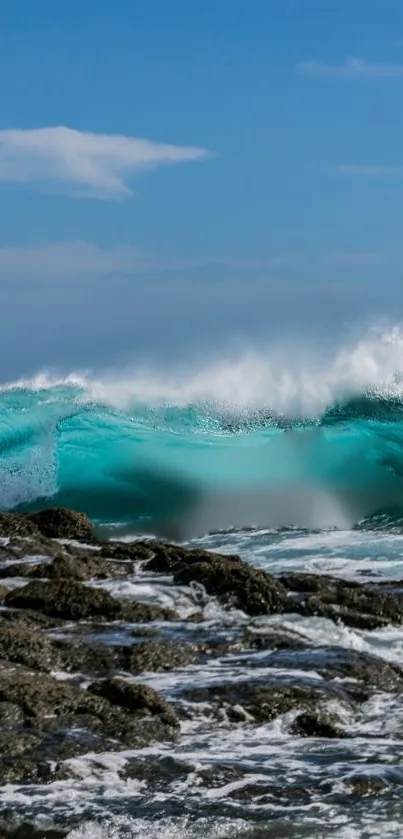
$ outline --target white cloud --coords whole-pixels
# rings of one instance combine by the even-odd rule
[[[294,69],[297,74],[309,77],[326,78],[351,79],[371,79],[394,78],[403,77],[403,64],[381,63],[370,63],[360,58],[352,57],[347,59],[341,64],[328,64],[315,60],[297,63]]]
[[[122,135],[100,134],[82,132],[62,126],[25,130],[0,130],[0,182],[17,183],[39,183],[56,186],[69,194],[102,198],[110,198],[130,194],[129,177],[137,173],[155,168],[159,165],[198,160],[209,156],[206,149],[169,145]]]
[[[338,166],[338,172],[343,175],[358,177],[378,178],[397,177],[403,177],[403,165],[343,165]]]

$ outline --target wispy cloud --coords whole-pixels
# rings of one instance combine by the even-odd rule
[[[382,263],[383,259],[382,255],[376,252],[365,252],[343,251],[339,251],[324,255],[320,261],[325,265],[334,266],[358,267],[359,268],[374,267]]]
[[[339,174],[356,177],[378,178],[403,177],[403,165],[355,165],[357,164],[349,165],[343,164],[338,167]]]
[[[389,63],[371,63],[357,57],[350,57],[340,64],[329,64],[319,61],[314,60],[297,63],[294,68],[295,72],[299,75],[315,78],[358,79],[382,79],[403,77],[403,64]]]
[[[82,197],[114,198],[131,194],[130,178],[137,173],[153,169],[161,165],[198,160],[209,156],[209,152],[203,148],[183,147],[159,143],[146,139],[139,139],[130,136],[81,132],[64,126],[22,130],[0,130],[0,183],[35,183],[56,187],[64,192]]]
[[[210,263],[200,260],[165,260],[146,255],[133,246],[123,244],[108,248],[82,240],[72,240],[28,246],[0,246],[0,283],[19,280],[51,283],[80,281],[86,279],[114,278],[120,276],[150,275],[178,278],[192,289],[192,283],[187,283],[187,279],[197,277],[202,281],[219,277],[233,281],[265,275],[273,281],[280,271],[282,281],[293,269],[302,267],[319,268],[323,266],[346,266],[357,269],[375,267],[384,261],[383,255],[375,252],[355,251],[340,251],[324,254],[287,254],[272,256],[260,261],[242,261],[223,259]]]
[[[7,280],[22,278],[28,279],[33,278],[48,280],[69,279],[80,279],[93,276],[99,277],[112,274],[127,273],[131,274],[145,269],[149,264],[134,247],[121,245],[114,248],[107,249],[88,242],[78,240],[46,244],[29,247],[18,246],[0,248],[0,278]]]

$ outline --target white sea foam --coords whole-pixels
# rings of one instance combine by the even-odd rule
[[[290,346],[289,351],[271,346],[264,352],[249,352],[238,358],[219,360],[205,367],[191,366],[169,374],[133,366],[118,374],[114,371],[107,371],[100,376],[77,372],[63,377],[53,376],[44,372],[32,377],[3,385],[3,391],[25,388],[41,391],[59,387],[75,388],[82,392],[80,397],[125,409],[136,403],[151,405],[167,404],[179,406],[200,403],[213,403],[222,407],[246,410],[265,407],[284,414],[311,416],[318,415],[328,406],[339,400],[366,392],[401,397],[403,393],[403,328],[396,326],[388,331],[372,330],[359,340],[341,347],[332,357],[323,358],[323,354],[304,347]]]

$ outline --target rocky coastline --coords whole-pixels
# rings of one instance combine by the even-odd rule
[[[378,690],[403,694],[403,668],[374,655],[351,649],[317,646],[295,632],[259,627],[255,620],[262,616],[288,614],[326,618],[336,624],[367,631],[403,623],[403,582],[361,584],[317,574],[285,573],[275,576],[250,566],[236,556],[222,555],[149,539],[132,542],[104,541],[84,514],[56,508],[31,514],[0,513],[0,784],[45,784],[70,777],[71,760],[85,754],[141,748],[153,743],[174,742],[180,737],[182,722],[197,708],[204,707],[212,725],[262,725],[288,712],[295,712],[289,728],[296,737],[344,739],[352,736],[332,709],[334,699],[354,717]],[[139,568],[170,578],[174,587],[196,586],[229,610],[238,609],[251,618],[228,638],[193,631],[185,641],[171,630],[182,622],[196,629],[204,620],[202,608],[181,619],[172,608],[111,595],[107,583],[136,574]],[[235,659],[257,651],[270,657],[272,676],[189,688],[182,691],[176,704],[167,701],[158,691],[136,679],[147,673],[182,669],[230,654]],[[64,835],[63,825],[44,832],[27,823],[17,823],[15,813],[0,809],[0,835],[23,839],[45,836],[49,839]],[[105,628],[124,634],[125,643],[106,643]],[[301,674],[298,680],[279,675],[296,661]],[[313,669],[321,676],[316,682],[304,677],[304,669]],[[355,789],[357,795],[372,793],[365,781]],[[141,769],[132,763],[123,771],[134,774]]]

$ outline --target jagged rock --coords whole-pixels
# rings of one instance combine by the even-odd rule
[[[323,617],[336,621],[340,620],[347,625],[358,628],[371,630],[393,623],[401,623],[403,619],[403,595],[385,591],[382,587],[370,586],[365,586],[358,583],[333,578],[329,576],[298,573],[281,574],[278,581],[294,595],[288,599],[288,609],[307,616],[316,616]]]
[[[41,612],[52,617],[62,618],[66,620],[83,620],[95,617],[100,617],[112,620],[116,619],[121,613],[121,604],[105,591],[98,588],[89,588],[75,581],[67,580],[56,580],[47,583],[35,580],[27,585],[13,590],[5,598],[6,605],[15,608],[30,609]]]
[[[174,614],[171,610],[151,605],[139,603],[122,602],[114,598],[106,591],[100,588],[88,587],[74,580],[67,580],[63,579],[46,582],[36,580],[24,586],[13,590],[6,595],[5,600],[6,605],[13,608],[29,609],[41,612],[51,617],[61,618],[67,620],[86,620],[94,618],[109,620],[124,620],[136,622],[146,622],[152,620],[170,620]]]
[[[175,713],[172,708],[157,692],[147,685],[130,683],[121,678],[116,677],[93,683],[89,688],[89,691],[108,700],[112,704],[124,708],[137,715],[144,716],[151,714],[157,714],[165,724],[172,726],[179,727],[179,721]]]
[[[41,671],[48,672],[58,666],[59,662],[55,648],[48,636],[19,622],[12,624],[0,620],[0,659],[18,663]]]
[[[337,738],[342,739],[348,736],[338,723],[329,716],[321,712],[314,713],[306,712],[298,715],[291,728],[291,733],[301,737],[313,737],[333,739]]]
[[[38,674],[20,665],[0,662],[0,720],[4,719],[0,734],[0,781],[43,780],[44,765],[93,750],[102,751],[112,748],[141,748],[157,739],[173,737],[177,727],[175,715],[162,698],[158,702],[158,694],[147,706],[145,697],[142,710],[140,700],[134,712],[127,703],[111,702],[99,693],[86,691],[74,685],[59,681],[43,673],[38,679]],[[50,780],[51,772],[48,764],[48,777],[44,780]],[[145,718],[139,719],[142,712]]]
[[[176,641],[162,643],[152,642],[142,642],[130,647],[122,648],[120,658],[122,669],[134,674],[140,674],[144,672],[160,672],[187,666],[194,663],[197,658],[197,648],[192,644]]]
[[[107,559],[123,560],[140,561],[149,560],[153,557],[154,553],[150,543],[142,541],[128,542],[122,542],[110,541],[103,545],[97,555]]]
[[[325,701],[336,696],[350,708],[352,704],[341,688],[335,688],[333,692],[331,687],[320,682],[313,684],[301,679],[299,685],[289,684],[284,684],[280,682],[264,683],[243,682],[213,686],[209,686],[185,691],[184,696],[189,702],[206,703],[211,703],[215,715],[226,719],[231,722],[245,722],[261,724],[269,722],[278,716],[294,710],[306,711],[314,714]]]
[[[40,538],[40,530],[34,520],[24,514],[20,514],[7,512],[0,512],[0,536],[3,538],[13,537],[36,538]]]
[[[295,633],[279,631],[269,631],[259,632],[247,630],[241,640],[241,644],[242,648],[251,649],[259,651],[269,650],[301,650],[307,648],[307,641]]]
[[[39,531],[44,537],[55,539],[65,539],[91,542],[96,541],[93,526],[87,515],[65,508],[51,508],[28,514],[25,516]]]
[[[106,646],[99,644],[73,644],[63,641],[56,644],[57,650],[63,664],[63,668],[71,672],[78,671],[86,673],[110,673],[114,671],[124,671],[128,673],[137,675],[147,672],[161,672],[186,666],[195,662],[197,658],[197,648],[193,645],[177,641],[159,643],[155,642],[142,642],[131,645]]]
[[[0,578],[23,577],[34,579],[72,579],[78,581],[87,581],[93,579],[117,579],[134,572],[132,564],[101,559],[96,555],[81,556],[63,555],[57,555],[52,562],[40,563],[13,563],[0,569]]]

